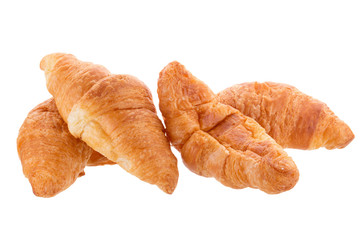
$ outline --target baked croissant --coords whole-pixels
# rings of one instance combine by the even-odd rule
[[[265,129],[267,133],[277,141],[283,148],[312,149],[316,149],[322,147],[326,147],[327,149],[342,148],[346,146],[354,139],[354,135],[348,125],[338,118],[329,108],[326,104],[303,93],[294,87],[286,84],[267,82],[263,83],[254,82],[235,85],[222,91],[217,95],[220,102],[231,106],[237,109],[245,115],[254,119]]]
[[[255,120],[245,116],[237,110],[227,105],[220,103],[209,87],[195,77],[178,62],[171,62],[160,73],[158,83],[158,92],[160,108],[164,119],[168,136],[172,144],[180,151],[185,165],[196,174],[207,177],[214,177],[224,185],[234,188],[252,187],[273,194],[289,190],[298,182],[299,173],[297,167],[281,146],[276,143]]]
[[[28,178],[33,190],[34,194],[41,197],[51,197],[68,188],[80,176],[84,175],[84,169],[93,152],[93,150],[80,140],[73,137],[69,132],[66,124],[62,119],[57,110],[55,103],[52,98],[35,107],[28,115],[21,127],[19,133],[17,140],[17,149],[22,165],[24,175]]]
[[[39,67],[45,72],[48,90],[53,96],[61,116],[67,122],[71,134],[77,138],[80,138],[92,148],[140,179],[149,183],[155,184],[166,193],[172,193],[176,186],[178,178],[177,161],[170,149],[170,145],[164,133],[163,125],[157,116],[150,91],[143,82],[130,75],[113,75],[102,66],[80,61],[70,54],[57,53],[44,56]]]

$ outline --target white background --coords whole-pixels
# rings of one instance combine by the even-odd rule
[[[57,1],[0,1],[0,54],[1,110],[0,225],[0,239],[330,239],[359,239],[360,213],[360,161],[359,157],[360,115],[359,111],[360,49],[360,1],[183,1]],[[204,81],[216,92],[237,83],[249,81],[271,81],[288,83],[324,102],[351,127],[357,137],[346,149],[329,151],[324,149],[311,151],[287,150],[298,166],[300,173],[299,183],[291,190],[278,195],[269,195],[254,189],[234,190],[223,186],[215,180],[197,176],[184,167],[180,155],[176,152],[180,174],[178,185],[173,195],[166,195],[156,187],[140,181],[117,166],[85,168],[86,175],[78,180],[70,188],[53,198],[47,199],[35,197],[27,180],[23,175],[16,149],[16,141],[18,130],[29,111],[36,105],[50,97],[46,89],[43,73],[38,67],[42,56],[54,52],[72,53],[80,59],[102,64],[114,73],[134,74],[151,88],[157,106],[156,86],[158,74],[165,65],[174,60],[181,62],[196,76]]]

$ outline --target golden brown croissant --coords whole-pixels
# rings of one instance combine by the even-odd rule
[[[32,186],[33,191],[36,196],[47,197],[51,197],[66,189],[80,176],[84,175],[84,169],[93,152],[93,150],[80,140],[73,137],[69,132],[66,124],[58,113],[55,103],[52,98],[35,107],[28,115],[20,129],[17,141],[17,146],[18,152],[22,165],[24,174],[29,180]]]
[[[257,188],[268,193],[279,193],[291,189],[297,182],[299,175],[297,167],[281,146],[276,143],[255,120],[245,116],[235,109],[218,101],[215,94],[202,82],[196,78],[178,62],[172,62],[161,71],[158,83],[158,90],[160,109],[164,118],[167,133],[171,142],[181,153],[184,163],[191,171],[206,177],[214,177],[224,185],[234,188],[241,188],[248,187]]]
[[[272,137],[283,147],[302,149],[315,149],[321,147],[326,147],[327,149],[342,148],[346,146],[354,139],[354,135],[348,125],[338,118],[329,108],[326,104],[309,96],[304,94],[294,87],[286,84],[269,82],[261,83],[253,82],[235,85],[222,91],[217,95],[220,102],[231,106],[237,109],[245,115],[254,119],[264,128],[268,134]]]
[[[45,73],[49,92],[54,96],[57,107],[62,117],[68,124],[69,129],[72,135],[81,139],[94,149],[112,161],[116,162],[128,172],[149,183],[154,184],[167,193],[172,193],[176,186],[178,178],[177,161],[170,149],[170,145],[164,133],[163,125],[157,116],[150,91],[143,82],[130,75],[112,75],[102,66],[80,61],[72,55],[59,53],[45,56],[42,60],[40,66]]]

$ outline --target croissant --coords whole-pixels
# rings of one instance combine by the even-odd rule
[[[62,119],[57,110],[55,103],[52,98],[40,104],[30,111],[19,131],[17,142],[17,149],[22,165],[24,175],[28,178],[33,190],[34,194],[41,197],[52,197],[69,187],[80,176],[84,175],[84,169],[93,152],[93,150],[80,140],[73,137],[69,132],[66,124]]]
[[[102,66],[80,61],[70,54],[55,53],[45,56],[40,63],[40,67],[45,73],[48,89],[54,98],[60,114],[68,125],[70,133],[77,138],[81,138],[84,142],[110,160],[115,162],[127,171],[142,180],[151,184],[155,184],[166,193],[172,193],[176,186],[178,178],[177,161],[170,149],[170,145],[164,133],[163,125],[157,116],[150,91],[143,82],[130,75],[114,75]]]
[[[220,92],[217,96],[220,102],[236,108],[245,115],[254,119],[265,129],[267,133],[277,141],[283,148],[312,149],[316,149],[322,147],[329,149],[340,148],[344,148],[354,139],[354,135],[348,125],[338,118],[329,108],[326,104],[303,93],[294,87],[286,84],[267,82],[263,83],[254,82],[235,85]]]
[[[257,188],[267,193],[276,194],[290,189],[298,182],[299,173],[295,164],[287,154],[265,131],[256,121],[244,115],[230,106],[220,103],[209,87],[195,77],[178,62],[171,62],[159,73],[158,92],[160,109],[164,119],[168,136],[174,147],[180,151],[185,165],[196,174],[207,177],[213,177],[226,186],[234,188],[243,188],[248,187]]]

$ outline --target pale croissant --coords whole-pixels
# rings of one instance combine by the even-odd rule
[[[104,67],[76,59],[73,55],[59,53],[45,56],[42,60],[40,66],[45,73],[48,91],[53,95],[60,114],[67,123],[71,134],[77,138],[80,138],[92,148],[140,179],[149,183],[154,184],[167,193],[172,193],[176,186],[178,178],[177,161],[170,149],[170,145],[164,133],[163,125],[157,116],[150,91],[143,82],[130,75],[113,75]]]
[[[337,117],[329,108],[326,104],[303,93],[294,87],[286,84],[269,82],[261,83],[254,82],[235,85],[222,91],[217,95],[220,102],[231,106],[237,109],[245,115],[254,119],[264,128],[268,134],[272,137],[283,147],[302,149],[316,149],[320,147],[326,147],[327,149],[342,148],[346,146],[354,139],[354,135],[348,125]]]
[[[167,133],[171,142],[180,152],[186,166],[192,171],[202,176],[209,177],[214,177],[224,185],[234,188],[241,188],[248,187],[257,188],[268,193],[279,193],[290,189],[298,182],[299,173],[295,164],[287,154],[265,131],[256,121],[244,115],[235,109],[218,101],[215,95],[208,86],[196,78],[178,62],[172,62],[161,71],[158,82],[158,90],[160,109],[164,118]]]

